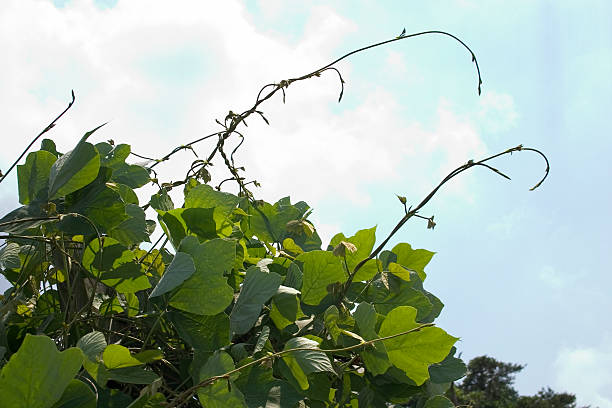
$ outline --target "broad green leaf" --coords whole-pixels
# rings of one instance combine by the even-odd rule
[[[149,296],[150,298],[162,295],[169,292],[179,286],[195,272],[195,265],[191,255],[181,252],[177,252],[161,279]]]
[[[28,229],[37,227],[44,224],[56,221],[56,219],[44,219],[48,215],[43,210],[43,203],[37,202],[22,206],[10,212],[0,219],[0,231],[9,233],[18,234]],[[31,219],[31,221],[21,221],[24,219]]]
[[[111,172],[109,168],[101,167],[95,180],[84,187],[67,196],[64,203],[66,207],[67,212],[83,214],[91,221],[93,222],[102,233],[109,231],[116,226],[129,217],[125,212],[125,204],[117,191],[107,185]],[[86,235],[91,234],[95,234],[96,232],[87,220],[82,217],[65,216],[59,224],[60,227],[65,233]]]
[[[273,370],[265,365],[256,365],[242,371],[240,376],[235,383],[242,392],[248,408],[276,408],[295,407],[298,402],[303,399],[296,389],[286,382],[273,377]]]
[[[83,360],[83,354],[79,348],[71,348],[62,352],[58,351],[52,339],[46,336],[34,336],[27,333],[25,339],[19,349],[2,369],[0,376],[0,393],[3,406],[12,407],[45,408],[50,407],[60,399],[64,391],[81,367]]]
[[[134,293],[138,291],[150,288],[151,286],[147,277],[142,269],[142,265],[137,263],[135,254],[117,241],[112,238],[106,237],[103,240],[103,251],[100,251],[99,243],[99,239],[94,239],[89,243],[84,252],[82,263],[84,268],[91,273],[94,277],[98,277],[105,285],[115,288],[119,293]]]
[[[339,309],[334,305],[330,305],[326,310],[324,314],[324,321],[325,325],[335,344],[337,344],[339,337],[341,333],[341,330],[338,325],[338,321],[340,320]]]
[[[117,168],[123,164],[128,157],[131,151],[131,147],[126,144],[121,144],[113,146],[106,142],[102,142],[95,145],[96,148],[100,154],[101,158],[101,165],[106,167],[113,168]]]
[[[162,404],[167,401],[162,393],[156,393],[152,395],[146,394],[141,394],[141,395],[138,399],[131,403],[127,408],[164,408],[165,404]]]
[[[174,204],[171,198],[165,189],[163,189],[158,193],[152,195],[149,202],[152,208],[158,210],[164,211],[168,211],[174,209]]]
[[[82,188],[96,179],[100,165],[100,158],[99,154],[92,144],[86,142],[88,137],[103,125],[102,125],[85,134],[74,149],[57,159],[50,169],[48,194],[50,200],[63,196]]]
[[[12,242],[8,242],[4,247],[0,249],[0,269],[18,269],[21,265],[21,261],[19,255],[20,250],[20,246],[16,243]]]
[[[385,373],[391,365],[387,355],[386,348],[382,342],[376,342],[370,347],[363,349],[360,354],[367,368],[374,375],[380,375]],[[354,313],[354,317],[361,336],[366,340],[371,340],[379,338],[376,332],[377,314],[373,306],[368,303],[364,302],[359,304]]]
[[[106,367],[111,370],[114,369],[142,365],[143,363],[139,360],[132,356],[130,352],[126,347],[116,344],[109,344],[105,349],[102,355],[103,360]]]
[[[19,198],[19,202],[24,205],[36,200],[46,198],[47,194],[48,182],[51,168],[53,164],[57,159],[53,154],[47,151],[41,150],[28,154],[25,164],[17,166]]]
[[[97,331],[93,331],[83,336],[79,339],[77,343],[77,347],[81,349],[84,355],[90,360],[95,362],[99,356],[100,356],[107,346],[107,344],[103,333]]]
[[[334,370],[329,359],[325,353],[317,350],[320,347],[316,341],[303,337],[297,337],[289,339],[285,344],[284,351],[296,348],[306,348],[311,350],[299,350],[282,355],[283,361],[287,364],[302,390],[309,389],[308,374],[318,372],[329,372],[334,373]]]
[[[138,188],[148,183],[150,179],[148,171],[143,167],[138,165],[124,163],[114,168],[113,167],[112,180],[120,184],[124,184],[133,189]]]
[[[41,150],[47,151],[51,153],[56,157],[58,157],[62,155],[56,151],[56,145],[54,141],[50,139],[43,139],[41,142]]]
[[[193,258],[196,270],[191,277],[184,281],[170,299],[169,303],[172,307],[192,313],[204,315],[215,315],[223,311],[233,301],[233,290],[227,283],[224,273],[232,269],[236,252],[235,241],[219,239],[210,240],[200,244],[194,236],[188,236],[181,243],[179,250],[190,254]]]
[[[451,350],[443,361],[439,363],[433,364],[429,367],[430,380],[435,383],[442,384],[452,382],[460,379],[466,374],[467,370],[466,364],[459,358],[453,357],[457,349],[453,346]]]
[[[124,245],[129,246],[134,244],[138,244],[142,242],[150,242],[149,236],[145,219],[145,213],[138,205],[132,204],[126,204],[125,209],[126,215],[130,217],[122,222],[110,231],[109,235],[116,239]]]
[[[128,186],[124,184],[116,183],[108,183],[107,186],[118,192],[122,200],[127,204],[132,204],[139,205],[139,200],[133,189]]]
[[[435,327],[427,327],[417,331],[383,341],[392,364],[404,371],[406,375],[418,385],[423,384],[429,377],[428,367],[432,364],[441,362],[446,357],[457,338],[449,335],[442,329]],[[417,309],[409,306],[400,306],[390,311],[383,322],[379,332],[380,337],[386,337],[414,329],[420,325],[416,323]]]
[[[265,345],[269,338],[270,333],[270,329],[269,326],[263,326],[263,327],[257,339],[257,341],[254,348],[253,354],[255,354],[262,350],[265,346]]]
[[[247,407],[244,397],[238,388],[232,384],[232,379],[220,379],[207,386],[198,389],[198,395],[201,405],[208,408],[234,408]],[[235,368],[232,359],[227,353],[216,351],[208,360],[200,371],[200,381],[214,376],[221,375]]]
[[[376,238],[375,235],[376,227],[371,228],[358,231],[354,236],[347,238],[341,233],[340,233],[333,237],[330,243],[330,247],[334,247],[343,241],[353,244],[358,249],[354,252],[346,251],[346,258],[349,271],[352,272],[356,265],[361,261],[369,256],[374,246]],[[375,276],[378,271],[377,262],[374,258],[364,264],[359,270],[353,279],[355,282],[368,280]]]
[[[420,321],[430,313],[432,309],[432,305],[428,298],[421,292],[412,288],[409,284],[402,283],[397,289],[380,293],[382,296],[385,292],[388,294],[382,299],[378,298],[372,302],[377,310],[380,314],[387,315],[392,310],[399,306],[412,306],[418,310],[417,321]]]
[[[301,289],[303,302],[310,305],[318,305],[321,301],[328,293],[328,286],[338,282],[342,283],[346,282],[347,276],[341,265],[340,260],[328,251],[312,251],[301,254],[297,258],[298,261],[303,263],[303,280]]]
[[[426,275],[424,271],[425,266],[429,263],[435,253],[422,249],[413,249],[408,243],[399,243],[391,250],[398,258],[395,262],[409,269],[416,271],[423,282],[425,279]]]
[[[150,384],[158,379],[159,377],[155,372],[146,370],[141,367],[131,366],[129,367],[125,367],[114,369],[109,369],[106,375],[108,380],[112,380],[123,383],[132,384]]]
[[[305,316],[300,306],[299,291],[291,287],[281,285],[272,299],[272,305],[269,316],[277,327],[277,328],[281,330],[297,321],[299,319]]]
[[[78,380],[72,379],[64,391],[59,401],[58,400],[51,408],[96,408],[97,405],[96,396],[89,386]]]
[[[248,212],[250,216],[244,221],[248,223],[250,231],[260,239],[270,242],[282,242],[288,232],[286,228],[288,222],[299,219],[305,211],[296,205],[291,205],[289,196],[281,199],[273,205],[264,202],[255,208],[250,206]]]
[[[180,208],[167,211],[158,211],[158,219],[162,228],[168,237],[171,243],[176,250],[179,247],[180,243],[185,237],[187,228],[185,223],[181,216],[183,209]]]
[[[214,219],[214,208],[188,208],[186,209],[181,209],[180,216],[184,221],[188,231],[205,240],[215,238],[217,237],[217,224]]]
[[[221,313],[211,316],[204,316],[177,311],[169,311],[168,316],[176,328],[181,339],[185,341],[195,349],[211,353],[230,344],[230,327],[229,318],[225,313]]]
[[[268,271],[256,266],[252,266],[247,270],[245,279],[242,285],[240,293],[230,316],[230,327],[232,332],[239,335],[248,332],[256,322],[264,305],[277,291],[281,282],[281,276],[273,272]]]
[[[217,208],[223,216],[224,218],[228,216],[236,206],[240,203],[242,199],[232,194],[219,191],[217,191],[212,187],[206,184],[200,184],[189,191],[185,198],[185,208]]]
[[[455,405],[447,398],[441,395],[437,395],[432,397],[427,400],[424,406],[424,408],[455,408]]]
[[[157,349],[151,349],[149,350],[145,350],[135,354],[134,357],[135,358],[140,361],[140,362],[145,364],[160,360],[163,358],[163,353],[161,350]]]

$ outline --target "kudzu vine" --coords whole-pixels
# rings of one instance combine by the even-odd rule
[[[177,147],[159,159],[132,151],[130,146],[109,141],[93,144],[88,141],[101,126],[86,133],[71,152],[60,153],[51,139],[43,139],[39,151],[27,153],[75,104],[74,91],[68,107],[43,129],[0,178],[1,183],[16,167],[20,207],[0,218],[0,271],[12,286],[0,298],[0,402],[11,407],[59,408],[76,407],[353,407],[453,407],[452,394],[444,396],[452,383],[465,375],[465,364],[455,356],[455,338],[433,324],[444,304],[424,288],[425,268],[434,253],[402,243],[386,250],[388,242],[413,216],[427,221],[427,228],[435,228],[434,218],[419,213],[446,183],[472,167],[483,167],[509,180],[509,176],[489,164],[502,155],[528,151],[539,154],[546,163],[545,175],[532,189],[539,187],[550,172],[547,157],[538,150],[520,145],[479,160],[471,160],[452,171],[419,203],[408,207],[406,197],[398,196],[405,214],[376,246],[376,228],[364,229],[349,237],[337,233],[326,248],[309,218],[312,209],[303,201],[292,203],[287,196],[273,204],[258,200],[251,188],[260,184],[246,177],[244,168],[233,157],[247,138],[243,129],[252,114],[269,124],[261,105],[279,93],[284,104],[290,85],[333,71],[340,81],[339,103],[344,93],[344,79],[335,64],[354,54],[417,36],[439,34],[456,40],[468,51],[477,71],[479,95],[482,81],[475,53],[457,37],[439,30],[408,34],[404,30],[398,37],[355,50],[310,73],[262,86],[252,107],[239,113],[231,112],[218,121],[219,130]],[[161,165],[183,150],[192,150],[204,140],[217,140],[209,154],[193,161],[180,181],[162,181]],[[229,175],[213,187],[210,168],[219,160]],[[151,182],[158,190],[145,203],[134,191]],[[168,192],[182,186],[185,203],[176,207]],[[131,155],[146,162],[137,165],[126,161]],[[157,241],[148,245],[156,229],[161,227]],[[225,190],[233,183],[238,187],[236,195]],[[158,219],[148,220],[146,210]]]

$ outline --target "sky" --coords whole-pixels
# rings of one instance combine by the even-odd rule
[[[346,82],[343,100],[338,104],[339,82],[333,74],[289,86],[285,105],[278,97],[261,106],[271,126],[256,119],[249,120],[244,144],[236,158],[261,185],[255,195],[271,202],[289,194],[293,201],[305,200],[314,208],[313,219],[324,241],[339,231],[351,236],[356,230],[376,226],[381,241],[404,212],[395,194],[406,196],[409,204],[417,204],[448,171],[459,165],[520,144],[540,149],[550,158],[551,176],[537,191],[528,191],[542,176],[546,165],[535,155],[524,152],[499,159],[494,165],[512,177],[512,182],[479,168],[448,184],[421,213],[434,216],[438,226],[432,232],[418,219],[410,223],[392,240],[435,251],[425,286],[446,304],[437,324],[461,340],[457,346],[466,361],[483,353],[503,361],[527,365],[515,380],[521,394],[533,394],[544,386],[577,394],[578,404],[612,408],[612,300],[608,294],[612,286],[610,241],[612,197],[608,179],[612,172],[609,115],[612,110],[612,3],[605,1],[450,0],[425,2],[228,0],[222,2],[130,0],[3,0],[0,6],[0,65],[1,169],[5,171],[30,140],[67,105],[73,88],[78,102],[49,135],[63,152],[70,150],[86,130],[110,122],[92,137],[94,142],[110,139],[130,144],[135,153],[160,157],[176,146],[218,130],[214,120],[224,118],[228,111],[249,109],[262,85],[307,73],[356,48],[398,36],[401,31],[444,30],[461,37],[476,53],[483,77],[482,95],[478,97],[476,73],[468,52],[450,38],[434,35],[401,41],[357,55],[337,65]],[[0,185],[0,211],[4,214],[18,205],[15,173]],[[177,180],[195,156],[184,152],[173,165],[160,164],[160,177]],[[202,143],[195,151],[204,154],[211,146]]]

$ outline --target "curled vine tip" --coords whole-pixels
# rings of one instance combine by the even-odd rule
[[[547,157],[540,151],[536,149],[532,148],[524,147],[521,144],[520,149],[521,150],[525,150],[532,151],[539,154],[545,160],[546,164],[546,166],[545,173],[542,179],[535,185],[531,188],[530,187],[529,191],[533,191],[539,187],[541,186],[548,176],[549,175],[550,167],[549,161]]]

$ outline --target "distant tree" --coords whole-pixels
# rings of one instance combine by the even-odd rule
[[[468,365],[468,373],[459,388],[457,398],[468,397],[463,403],[468,403],[472,402],[475,406],[485,408],[492,408],[513,407],[518,399],[518,393],[513,387],[514,375],[522,370],[524,366],[519,364],[505,363],[488,356],[480,356],[471,360]]]
[[[549,387],[541,389],[535,396],[519,396],[518,392],[513,386],[515,375],[523,369],[524,365],[502,362],[487,356],[480,356],[469,361],[467,374],[462,383],[451,388],[453,395],[448,396],[458,405],[465,405],[475,408],[576,408],[576,396],[568,393],[556,393]]]
[[[576,408],[576,396],[568,393],[556,393],[549,387],[546,388],[542,388],[535,396],[522,396],[518,399],[516,407],[519,408]]]

